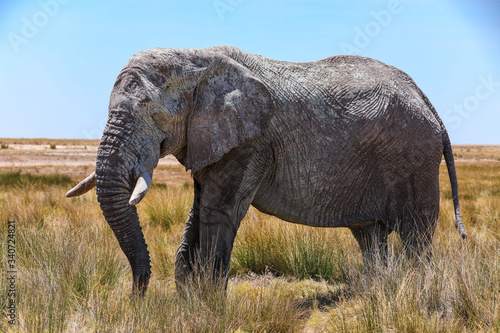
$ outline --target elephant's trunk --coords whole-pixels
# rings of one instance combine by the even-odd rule
[[[100,146],[96,166],[96,192],[104,216],[114,233],[131,266],[133,275],[133,291],[143,294],[147,287],[151,271],[150,259],[146,244],[135,206],[129,204],[130,197],[135,184],[134,173],[130,168],[131,162],[130,155],[123,152],[118,146],[123,146],[117,138],[105,133]]]

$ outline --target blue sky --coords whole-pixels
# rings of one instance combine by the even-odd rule
[[[312,61],[334,55],[350,53],[371,57],[395,66],[407,72],[428,96],[447,125],[453,143],[500,144],[500,3],[495,0],[384,0],[290,1],[230,0],[96,1],[58,0],[22,1],[7,0],[0,3],[0,137],[100,138],[105,124],[110,91],[119,72],[130,56],[141,50],[153,47],[186,48],[202,48],[215,45],[233,45],[250,52],[281,60],[296,61]]]

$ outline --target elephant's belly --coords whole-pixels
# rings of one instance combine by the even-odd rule
[[[366,187],[357,186],[356,182],[346,182],[344,177],[320,177],[327,175],[320,173],[307,175],[298,173],[299,177],[292,177],[284,171],[281,175],[278,171],[271,179],[267,179],[263,182],[252,203],[254,207],[263,212],[277,217],[283,220],[295,223],[321,227],[345,227],[361,221],[381,218],[381,208],[378,204],[379,200],[375,201],[368,199],[374,190],[368,180],[358,182]]]
[[[321,227],[348,227],[368,220],[395,221],[409,214],[423,214],[427,211],[439,211],[439,175],[440,151],[432,156],[410,156],[406,159],[389,159],[376,162],[359,159],[328,161],[313,161],[310,165],[289,164],[270,173],[263,181],[251,204],[261,211],[289,222]],[[422,162],[419,166],[409,166],[411,160]]]
[[[296,205],[290,204],[290,201],[272,200],[260,200],[257,197],[252,204],[256,208],[262,212],[279,218],[285,221],[300,224],[319,227],[347,227],[359,221],[367,220],[355,214],[347,214],[343,211],[339,210],[336,212],[330,209],[326,206],[312,206],[305,202],[300,205]]]

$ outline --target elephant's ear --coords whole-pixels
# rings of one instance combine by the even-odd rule
[[[274,108],[274,102],[266,86],[249,70],[232,59],[216,55],[214,61],[196,87],[194,99],[194,105],[187,131],[187,149],[185,163],[186,169],[194,172],[221,159],[225,154],[245,141],[260,135],[264,126],[271,115]]]

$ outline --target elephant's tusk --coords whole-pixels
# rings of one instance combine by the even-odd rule
[[[152,171],[146,171],[141,175],[137,181],[136,185],[132,194],[129,201],[129,205],[133,206],[134,205],[138,204],[144,197],[149,189],[151,185],[152,180],[151,175],[152,177]]]
[[[95,187],[95,171],[93,171],[90,175],[66,193],[65,197],[70,197],[79,196],[87,192],[91,189]]]

